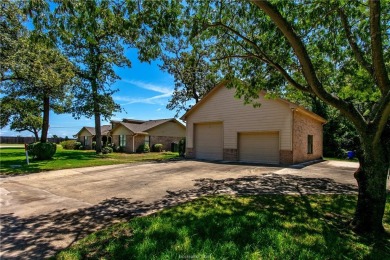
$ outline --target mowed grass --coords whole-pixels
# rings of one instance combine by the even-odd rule
[[[95,151],[87,150],[65,150],[59,145],[57,145],[57,151],[52,160],[41,161],[37,160],[30,160],[30,164],[27,166],[24,147],[16,148],[0,148],[0,175],[5,175],[31,173],[43,171],[94,166],[108,165],[146,161],[158,161],[179,158],[178,153],[165,152],[161,153],[132,154],[118,153],[113,153],[105,155],[97,155]]]
[[[304,196],[282,195],[263,195],[261,196],[235,197],[227,196],[205,197],[196,200],[149,216],[135,218],[126,223],[117,224],[88,236],[57,255],[55,259],[194,259],[330,259],[390,259],[390,241],[388,237],[366,238],[357,235],[345,226],[347,222],[352,216],[356,201],[356,196],[346,195],[316,195]],[[385,227],[390,229],[390,201],[386,204]]]

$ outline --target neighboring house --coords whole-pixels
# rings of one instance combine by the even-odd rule
[[[258,102],[262,105],[256,108],[251,105],[244,105],[243,100],[234,98],[235,90],[226,88],[225,84],[221,83],[214,88],[199,102],[183,115],[181,119],[186,121],[186,156],[190,158],[213,160],[238,161],[271,164],[292,164],[322,158],[323,146],[323,124],[327,122],[321,117],[297,105],[282,99],[264,99],[264,93],[260,93]]]
[[[186,134],[185,126],[174,118],[170,119],[152,120],[147,121],[126,119],[122,121],[112,121],[112,129],[111,131],[112,141],[115,145],[123,147],[124,151],[129,153],[136,152],[137,148],[142,144],[147,144],[151,147],[155,144],[163,144],[163,150],[171,150],[171,143],[178,143]]]
[[[81,142],[85,149],[92,149],[92,142],[97,140],[95,139],[96,132],[94,127],[88,127],[84,126],[76,135],[78,140],[76,141]],[[112,126],[110,125],[102,125],[101,128],[101,132],[103,144],[108,143],[106,142],[110,143],[111,141],[110,131]]]

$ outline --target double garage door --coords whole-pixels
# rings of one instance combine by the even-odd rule
[[[271,164],[279,164],[279,132],[260,132],[258,133],[238,133],[238,160],[244,162],[264,163]],[[197,159],[216,160],[223,160],[223,136],[224,136],[222,123],[209,123],[205,124],[196,124],[195,127],[194,139],[195,143],[195,156]]]

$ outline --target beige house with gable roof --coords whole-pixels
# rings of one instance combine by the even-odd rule
[[[221,83],[214,88],[199,102],[183,115],[181,119],[186,122],[186,157],[209,160],[216,160],[237,161],[270,164],[293,164],[322,158],[323,148],[323,125],[327,120],[297,105],[282,99],[268,99],[264,97],[266,93],[260,93],[258,102],[262,105],[255,108],[251,105],[244,105],[243,100],[234,97],[235,90],[226,88],[225,83]]]
[[[95,134],[96,136],[96,132],[94,127],[89,127],[85,126],[81,128],[81,130],[74,136],[77,136],[77,141],[81,143],[84,148],[88,150],[93,149],[92,144],[92,142],[96,141]],[[101,133],[103,144],[104,144],[111,141],[110,135],[111,125],[102,125],[101,128]]]
[[[111,131],[112,141],[115,145],[123,147],[124,151],[129,153],[136,152],[137,148],[142,144],[147,144],[151,147],[155,144],[163,144],[163,150],[171,150],[171,143],[178,143],[186,134],[185,126],[174,118],[169,119],[152,120],[146,121],[140,120],[124,119],[121,121],[112,121],[112,129]]]

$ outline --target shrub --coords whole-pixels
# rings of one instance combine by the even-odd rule
[[[186,139],[185,137],[183,138],[179,141],[178,148],[179,154],[180,156],[184,156],[185,155],[186,145]]]
[[[59,144],[64,148],[62,149],[69,150],[74,150],[75,148],[76,141],[74,140],[65,140],[67,141],[63,141]]]
[[[92,144],[92,150],[96,149],[96,141],[93,141]]]
[[[113,151],[113,152],[117,152],[119,153],[124,152],[124,148],[126,147],[122,146],[118,146],[114,144],[111,145],[113,146],[109,146],[107,147],[111,147]]]
[[[142,144],[137,148],[136,152],[139,153],[146,153],[150,152],[150,149],[148,144]]]
[[[162,152],[163,146],[162,144],[154,144],[152,147],[152,151],[155,152]]]
[[[78,150],[84,150],[85,149],[84,146],[80,145],[78,148]]]
[[[102,149],[102,153],[105,154],[112,153],[113,151],[114,150],[110,147],[103,147]]]
[[[28,145],[28,153],[34,158],[40,160],[47,160],[52,158],[56,152],[56,144],[47,142],[48,143],[44,143],[36,142],[38,143],[33,143]]]
[[[83,147],[82,146],[81,142],[75,142],[74,147],[75,150],[83,150],[79,147]]]

